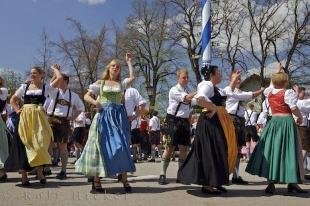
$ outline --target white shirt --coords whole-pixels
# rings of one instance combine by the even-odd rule
[[[310,112],[310,99],[304,99],[302,100],[298,99],[296,104],[299,109],[302,116],[303,120],[302,124],[299,126],[310,126],[310,125],[306,125],[308,124],[308,119]]]
[[[177,85],[171,88],[169,92],[169,104],[167,109],[167,113],[171,115],[175,115],[175,113],[180,102],[184,102],[185,100],[185,98],[188,94],[183,87],[179,84],[177,84]],[[186,103],[181,103],[178,111],[176,115],[178,117],[185,118],[189,118],[191,111],[191,105]]]
[[[81,112],[75,120],[74,119],[73,126],[74,128],[81,127],[85,127],[86,121],[86,119],[85,112]]]
[[[131,87],[126,89],[124,99],[125,97],[125,106],[127,114],[127,116],[133,116],[135,108],[141,105],[146,104],[146,100],[141,96],[137,89]]]
[[[71,105],[69,111],[68,118],[72,117],[72,112],[74,107],[76,111],[80,112],[84,112],[85,110],[84,104],[80,98],[75,92],[71,91]],[[62,105],[57,103],[55,108],[54,115],[55,116],[62,117],[66,117],[67,115],[68,109],[68,105]],[[58,90],[57,92],[57,90],[51,94],[50,97],[51,100],[47,110],[47,114],[50,115],[52,115],[55,102]],[[62,100],[61,99],[65,100],[69,102],[69,89],[68,89],[65,91],[59,89],[59,93],[58,100]]]
[[[245,113],[245,108],[238,102],[242,101],[251,100],[253,97],[253,92],[245,92],[237,88],[236,87],[234,91],[233,92],[230,86],[226,86],[228,87],[225,87],[224,91],[227,97],[226,104],[226,109],[228,113],[236,115],[240,117],[244,117]],[[238,106],[239,104],[239,108]]]
[[[131,130],[135,129],[139,129],[141,124],[141,119],[142,118],[139,117],[135,118],[135,119],[131,121]]]
[[[245,121],[245,125],[248,126],[250,125],[255,126],[256,124],[258,115],[257,112],[256,112],[252,110],[249,109],[245,111],[245,116],[244,114]]]
[[[285,90],[284,98],[284,102],[292,109],[292,108],[296,107],[297,99],[298,101],[298,96],[295,91],[291,89],[286,89],[288,90]],[[271,84],[269,87],[264,90],[264,94],[267,98],[270,93],[275,94],[283,90],[284,89],[275,89],[273,85]]]
[[[27,85],[28,84],[23,84],[16,90],[15,95],[16,96],[21,99],[23,100],[24,99],[24,95]],[[58,90],[54,88],[47,84],[45,84],[45,88],[44,95],[46,98],[52,94],[52,93],[56,91],[55,90],[57,91]],[[29,87],[26,93],[28,95],[42,95],[42,89],[40,89],[30,90]]]
[[[157,116],[153,116],[149,121],[149,126],[151,129],[151,131],[160,131],[160,120]]]
[[[3,100],[7,100],[8,94],[8,89],[3,87],[1,87],[0,90],[1,91],[0,94],[0,99]]]

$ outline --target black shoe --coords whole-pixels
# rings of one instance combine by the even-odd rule
[[[308,191],[302,189],[296,184],[290,184],[292,183],[288,184],[287,191],[290,193],[294,192],[301,193],[308,193]]]
[[[22,182],[21,186],[24,187],[28,187],[32,185],[30,183],[29,180],[24,181],[26,182]]]
[[[66,179],[66,177],[67,179],[66,172],[62,171],[61,172],[57,174],[56,178],[62,180]]]
[[[168,184],[166,180],[166,176],[164,175],[160,175],[158,182],[160,185],[164,185]]]
[[[180,181],[177,177],[176,182],[176,183],[180,183]]]
[[[151,159],[147,162],[155,162],[155,159]]]
[[[227,193],[228,192],[226,188],[222,186],[217,186],[216,189],[224,193]]]
[[[6,182],[7,180],[7,174],[5,174],[0,177],[0,182]]]
[[[240,177],[236,178],[232,178],[232,182],[231,180],[232,184],[243,185],[248,185],[249,184],[248,181],[245,181]]]
[[[132,191],[132,189],[128,182],[126,182],[126,184],[125,182],[123,186],[126,193],[131,193]]]
[[[270,194],[274,194],[275,190],[275,187],[273,183],[269,183],[266,189],[265,188],[265,193]]]
[[[90,193],[95,194],[102,193],[106,193],[106,191],[103,187],[102,189],[101,183],[99,187],[98,185],[96,186],[95,187],[95,182],[93,180],[92,182],[92,188],[90,192]],[[96,182],[96,183],[100,183],[101,182]]]
[[[203,186],[201,189],[201,192],[207,194],[216,195],[220,195],[221,193],[221,191],[217,189],[213,189],[209,188]]]

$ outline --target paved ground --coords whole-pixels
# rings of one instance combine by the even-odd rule
[[[248,174],[243,172],[242,175],[245,179],[250,181],[252,185],[244,186],[231,185],[226,187],[229,191],[228,193],[218,197],[201,194],[199,186],[175,184],[175,180],[177,168],[177,162],[172,162],[169,167],[167,176],[170,184],[164,186],[158,185],[157,181],[160,168],[160,162],[154,163],[140,163],[136,164],[137,172],[131,175],[129,179],[133,188],[133,193],[129,194],[124,194],[122,185],[113,179],[103,179],[103,187],[107,188],[107,194],[89,194],[91,184],[86,182],[86,178],[79,174],[74,173],[73,165],[69,163],[68,175],[68,179],[63,181],[55,179],[55,175],[59,168],[53,168],[53,175],[48,176],[48,182],[43,188],[36,180],[32,178],[33,186],[27,189],[19,187],[20,183],[20,178],[18,174],[14,173],[8,173],[9,179],[7,183],[0,183],[0,206],[35,205],[53,206],[58,205],[70,206],[89,205],[111,206],[122,205],[139,206],[150,205],[159,206],[164,205],[215,206],[219,205],[240,206],[250,205],[279,206],[295,205],[302,206],[310,206],[310,194],[302,195],[291,195],[286,192],[286,185],[276,185],[277,189],[276,194],[271,197],[265,196],[263,191],[266,186],[265,180]],[[310,181],[301,186],[310,192]],[[240,164],[244,172],[245,163]]]

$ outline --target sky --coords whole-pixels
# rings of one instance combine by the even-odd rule
[[[35,58],[38,54],[38,49],[42,48],[42,41],[40,40],[43,29],[45,29],[51,41],[58,41],[61,34],[68,38],[72,37],[72,28],[65,18],[71,17],[77,20],[90,32],[95,33],[99,31],[103,24],[111,25],[112,20],[122,27],[130,11],[132,0],[0,0],[0,68],[10,68],[20,72],[27,71],[34,62]]]

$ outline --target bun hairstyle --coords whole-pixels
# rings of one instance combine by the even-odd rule
[[[216,71],[218,70],[218,66],[212,65],[204,65],[201,70],[201,73],[206,81],[209,81],[211,78],[211,74],[214,75],[215,75]]]

